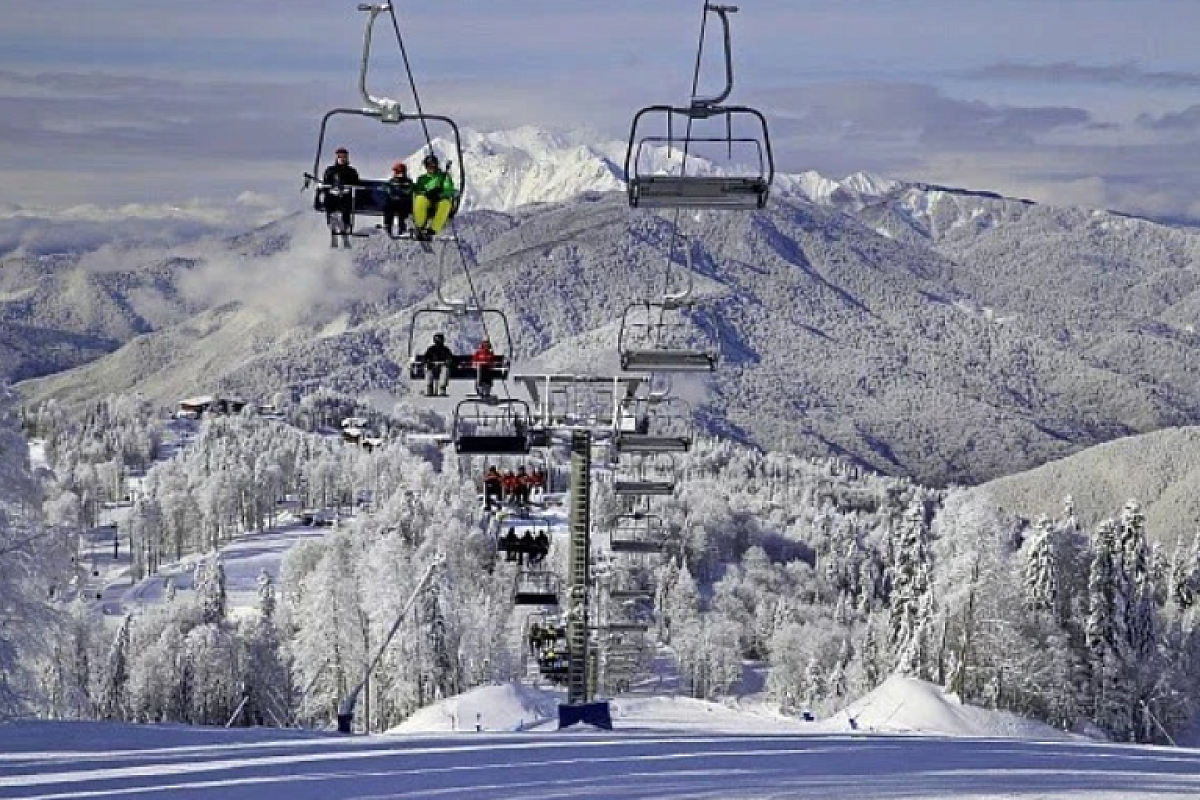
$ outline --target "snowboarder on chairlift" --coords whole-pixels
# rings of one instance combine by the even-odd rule
[[[438,333],[433,336],[433,344],[425,350],[424,359],[426,378],[426,396],[447,396],[451,364],[455,354],[445,343],[445,334]]]
[[[417,238],[426,242],[442,229],[451,216],[457,191],[449,174],[441,169],[439,159],[432,153],[424,158],[422,163],[426,170],[414,183],[413,217]]]
[[[325,194],[324,205],[331,230],[335,235],[340,233],[346,246],[350,245],[348,238],[353,232],[354,187],[361,185],[359,173],[350,163],[348,150],[340,146],[335,152],[335,161],[325,169],[322,180],[323,190]],[[335,224],[340,222],[340,227]]]

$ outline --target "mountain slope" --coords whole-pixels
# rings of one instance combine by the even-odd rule
[[[973,482],[1024,469],[1113,437],[1196,421],[1200,382],[1182,363],[1169,383],[1122,363],[1103,361],[1071,339],[1048,337],[1040,326],[987,311],[964,289],[980,283],[975,271],[920,244],[884,237],[848,214],[814,205],[779,200],[760,215],[712,215],[682,224],[705,235],[692,240],[696,294],[707,299],[701,316],[719,330],[724,361],[716,375],[688,382],[709,429],[759,444],[811,452],[838,452],[882,471],[907,474],[929,482]],[[85,368],[23,385],[29,399],[135,389],[169,402],[202,389],[220,388],[255,394],[325,385],[349,392],[410,391],[402,377],[412,311],[428,303],[443,271],[447,295],[469,294],[454,247],[429,258],[405,243],[370,240],[352,256],[321,248],[306,217],[286,221],[236,245],[241,252],[263,251],[267,279],[284,264],[288,271],[266,285],[318,283],[341,271],[342,303],[281,313],[281,290],[232,300],[187,324],[169,326]],[[626,304],[661,291],[672,227],[662,216],[628,211],[620,195],[609,195],[526,208],[517,216],[483,212],[462,215],[459,228],[476,259],[471,280],[483,304],[503,311],[512,329],[519,366],[533,370],[541,357],[557,371],[590,372],[615,370],[618,323]],[[1122,321],[1095,335],[1115,341],[1125,332]]]
[[[521,369],[612,372],[621,317],[626,305],[692,281],[706,302],[695,320],[718,332],[724,362],[716,375],[678,381],[708,429],[744,440],[807,452],[843,454],[882,471],[908,474],[927,482],[975,482],[1019,471],[1117,437],[1200,421],[1200,365],[1196,332],[1200,239],[1197,232],[1096,211],[1053,208],[979,192],[896,182],[862,174],[833,182],[812,173],[779,176],[769,209],[751,214],[682,214],[678,224],[692,238],[690,279],[679,249],[667,275],[674,216],[629,210],[618,190],[624,144],[528,129],[465,137],[470,169],[468,195],[478,206],[523,204],[513,213],[482,209],[459,215],[462,248],[439,244],[431,257],[405,242],[360,239],[353,254],[327,248],[318,215],[293,216],[227,241],[179,252],[121,253],[6,262],[0,281],[0,374],[19,377],[58,374],[23,384],[30,400],[136,389],[169,403],[198,391],[237,390],[250,395],[327,386],[354,393],[384,389],[405,395],[410,319],[436,293],[478,297],[506,315]]]
[[[1200,484],[1200,427],[1186,427],[1158,431],[1105,443],[1028,471],[1000,478],[971,489],[998,506],[1032,521],[1044,514],[1052,518],[1061,517],[1068,497],[1078,521],[1089,531],[1102,519],[1119,517],[1124,499],[1136,499],[1145,515],[1148,537],[1171,548],[1179,538],[1189,545],[1196,533],[1190,521],[1200,518],[1200,500],[1195,487]]]

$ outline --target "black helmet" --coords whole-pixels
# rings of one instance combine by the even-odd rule
[[[439,161],[438,157],[434,154],[431,153],[424,157],[422,164],[426,167],[435,167],[435,168],[439,166]]]
[[[445,338],[443,333],[436,333],[433,337],[434,343],[443,343]]]

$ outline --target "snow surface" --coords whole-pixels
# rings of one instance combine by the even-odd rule
[[[677,684],[661,675],[612,700],[613,732],[582,726],[556,731],[558,692],[516,684],[485,686],[426,707],[386,734],[344,737],[328,732],[275,729],[218,729],[171,725],[138,725],[80,722],[17,722],[0,725],[0,798],[55,799],[104,797],[278,799],[468,797],[472,800],[555,798],[883,798],[985,800],[1044,798],[1123,799],[1200,797],[1200,750],[1092,742],[1007,713],[966,706],[936,686],[897,675],[830,718],[810,722],[780,713],[757,692],[723,702],[709,702],[672,694]],[[251,606],[261,570],[276,574],[281,556],[302,537],[323,535],[325,529],[288,525],[242,536],[222,550],[232,608]],[[130,587],[127,572],[110,587],[122,607],[160,600],[164,576],[174,573],[179,590],[187,591],[193,557]],[[556,509],[552,529],[565,523]]]
[[[619,697],[613,704],[615,731],[581,727],[552,732],[547,725],[516,733],[506,732],[552,710],[555,696],[520,686],[487,686],[423,710],[395,731],[383,735],[343,737],[321,732],[57,722],[25,722],[0,725],[0,797],[30,800],[113,797],[204,798],[272,800],[468,797],[472,800],[527,800],[550,798],[816,798],[854,800],[881,798],[984,800],[1049,798],[1130,799],[1200,797],[1200,750],[1073,741],[1047,728],[1016,725],[1008,716],[959,706],[933,686],[895,677],[852,707],[860,730],[847,731],[845,718],[807,724],[729,705],[669,697]],[[924,735],[876,732],[887,730],[924,731]],[[929,734],[953,727],[958,736]],[[473,729],[479,713],[482,733]]]

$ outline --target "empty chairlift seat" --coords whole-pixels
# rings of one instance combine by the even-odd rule
[[[453,433],[456,453],[464,455],[514,455],[527,454],[531,448],[529,405],[525,402],[517,399],[498,398],[490,400],[463,400],[456,406],[453,424]]]
[[[661,519],[657,515],[639,513],[619,516],[610,535],[610,550],[615,553],[660,553],[666,548],[665,528]]]
[[[557,575],[551,572],[542,570],[525,570],[518,573],[514,593],[514,604],[519,605],[550,606],[559,604],[559,580]]]
[[[617,465],[613,480],[613,490],[615,495],[623,497],[654,496],[670,496],[674,494],[677,481],[677,467],[673,456],[666,453],[645,454],[637,453],[623,453]]]
[[[614,433],[614,444],[618,454],[662,454],[689,452],[694,435],[691,405],[676,397],[637,399],[632,401],[632,414],[637,423],[632,431],[623,427]]]
[[[765,208],[774,174],[774,163],[766,120],[760,112],[748,106],[724,104],[734,88],[729,14],[737,11],[736,7],[705,3],[705,14],[716,14],[721,24],[725,83],[721,92],[709,97],[693,96],[687,106],[653,105],[642,109],[633,117],[624,165],[630,207],[732,210],[751,210]],[[687,169],[703,159],[711,162],[709,151],[724,151],[728,165],[709,174],[687,174]],[[663,174],[662,154],[673,158],[677,150],[682,151],[677,174]],[[703,36],[698,61],[703,54]]]
[[[634,208],[653,209],[669,208],[750,211],[766,208],[774,175],[773,159],[765,120],[758,111],[744,106],[718,106],[701,101],[686,107],[659,105],[644,108],[636,114],[632,125],[625,165],[629,205]],[[721,125],[725,131],[748,129],[755,133],[750,136],[675,135],[675,117],[683,118],[683,128],[688,131],[715,124]],[[713,174],[686,174],[699,163],[711,164],[712,159],[705,156],[718,149],[723,150],[737,161],[720,167],[706,166]],[[662,153],[674,155],[680,150],[678,173],[663,173]],[[649,126],[666,133],[643,133]],[[689,164],[688,155],[695,156]]]
[[[719,362],[719,346],[715,330],[706,330],[695,303],[641,301],[627,306],[623,314],[618,340],[621,368],[626,371],[663,372],[710,372],[716,369]]]

